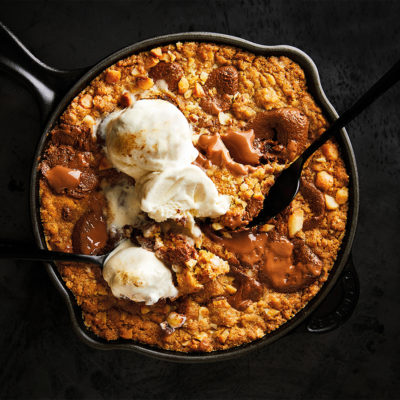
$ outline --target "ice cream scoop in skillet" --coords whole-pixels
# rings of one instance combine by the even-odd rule
[[[380,79],[346,111],[314,142],[287,168],[279,175],[264,200],[263,207],[259,214],[248,224],[248,228],[262,225],[285,209],[292,201],[299,190],[301,173],[306,160],[319,148],[328,140],[339,133],[339,131],[356,117],[390,88],[400,80],[400,61],[399,61]]]

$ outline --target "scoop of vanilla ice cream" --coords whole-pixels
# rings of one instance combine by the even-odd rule
[[[110,287],[114,296],[120,298],[126,298],[138,302],[145,302],[146,305],[151,305],[163,298],[172,298],[177,296],[178,292],[173,284],[172,275],[169,269],[156,257],[154,253],[139,247],[134,246],[129,240],[123,242],[110,254],[105,263],[103,270],[103,276]]]
[[[177,219],[190,214],[195,217],[216,217],[226,213],[230,205],[230,197],[225,195],[220,195],[211,179],[198,167],[193,165],[189,165],[181,168],[168,169],[162,172],[155,172],[147,175],[137,182],[136,188],[140,199],[140,207],[145,212],[153,219],[159,223],[168,219]]]
[[[187,165],[196,159],[198,152],[192,144],[192,133],[188,122],[182,112],[172,104],[166,101],[158,99],[145,99],[136,101],[132,106],[122,111],[118,111],[108,116],[103,128],[106,136],[106,145],[108,157],[115,167],[136,179],[149,172],[162,171],[168,168],[176,168]]]

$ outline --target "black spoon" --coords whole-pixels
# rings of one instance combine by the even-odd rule
[[[400,80],[400,61],[399,61],[380,79],[350,108],[346,111],[316,140],[286,169],[281,172],[265,198],[261,212],[249,223],[248,227],[252,227],[265,224],[270,219],[278,214],[286,208],[291,202],[299,190],[301,172],[306,161],[315,151],[334,135],[338,135],[340,130],[351,121],[390,88]]]
[[[95,264],[101,267],[103,267],[106,260],[110,253],[102,255],[89,255],[66,253],[46,250],[30,247],[32,246],[21,243],[8,243],[2,242],[0,245],[0,259],[13,259],[18,260],[41,261],[54,261],[77,262],[81,262]]]

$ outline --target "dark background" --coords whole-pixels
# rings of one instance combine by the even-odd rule
[[[287,336],[269,347],[242,358],[210,365],[182,365],[149,359],[143,356],[124,352],[102,352],[86,347],[73,333],[65,305],[39,263],[0,261],[0,398],[50,398],[252,399],[270,398],[361,399],[400,399],[399,371],[400,335],[399,309],[400,305],[399,266],[400,181],[399,142],[400,85],[392,90],[348,127],[358,162],[361,191],[361,205],[358,230],[353,249],[353,257],[360,277],[361,293],[358,307],[350,320],[334,332],[318,335],[300,332]],[[26,2],[1,2],[0,19],[43,61],[53,66],[65,69],[91,65],[115,50],[140,40],[164,33],[199,30],[227,33],[265,44],[290,44],[300,48],[310,55],[318,67],[325,92],[340,113],[400,57],[400,2],[373,1],[272,1],[216,1],[58,2],[48,1]],[[41,131],[40,113],[32,95],[7,75],[0,73],[0,116],[2,144],[0,148],[0,233],[2,237],[33,241],[28,207],[29,175],[34,148]]]

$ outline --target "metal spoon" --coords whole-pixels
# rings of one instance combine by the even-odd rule
[[[249,223],[248,227],[252,227],[265,224],[271,218],[275,216],[285,209],[291,202],[299,190],[301,173],[305,162],[315,151],[334,135],[338,135],[340,130],[357,116],[389,89],[400,80],[400,61],[399,61],[380,79],[351,107],[346,111],[316,140],[286,169],[281,172],[265,198],[261,212]]]
[[[0,244],[0,259],[13,259],[18,260],[41,261],[56,261],[77,262],[81,262],[95,264],[103,267],[106,260],[110,253],[102,255],[88,255],[68,253],[59,252],[29,247],[25,244],[21,243],[9,244],[4,242]]]

